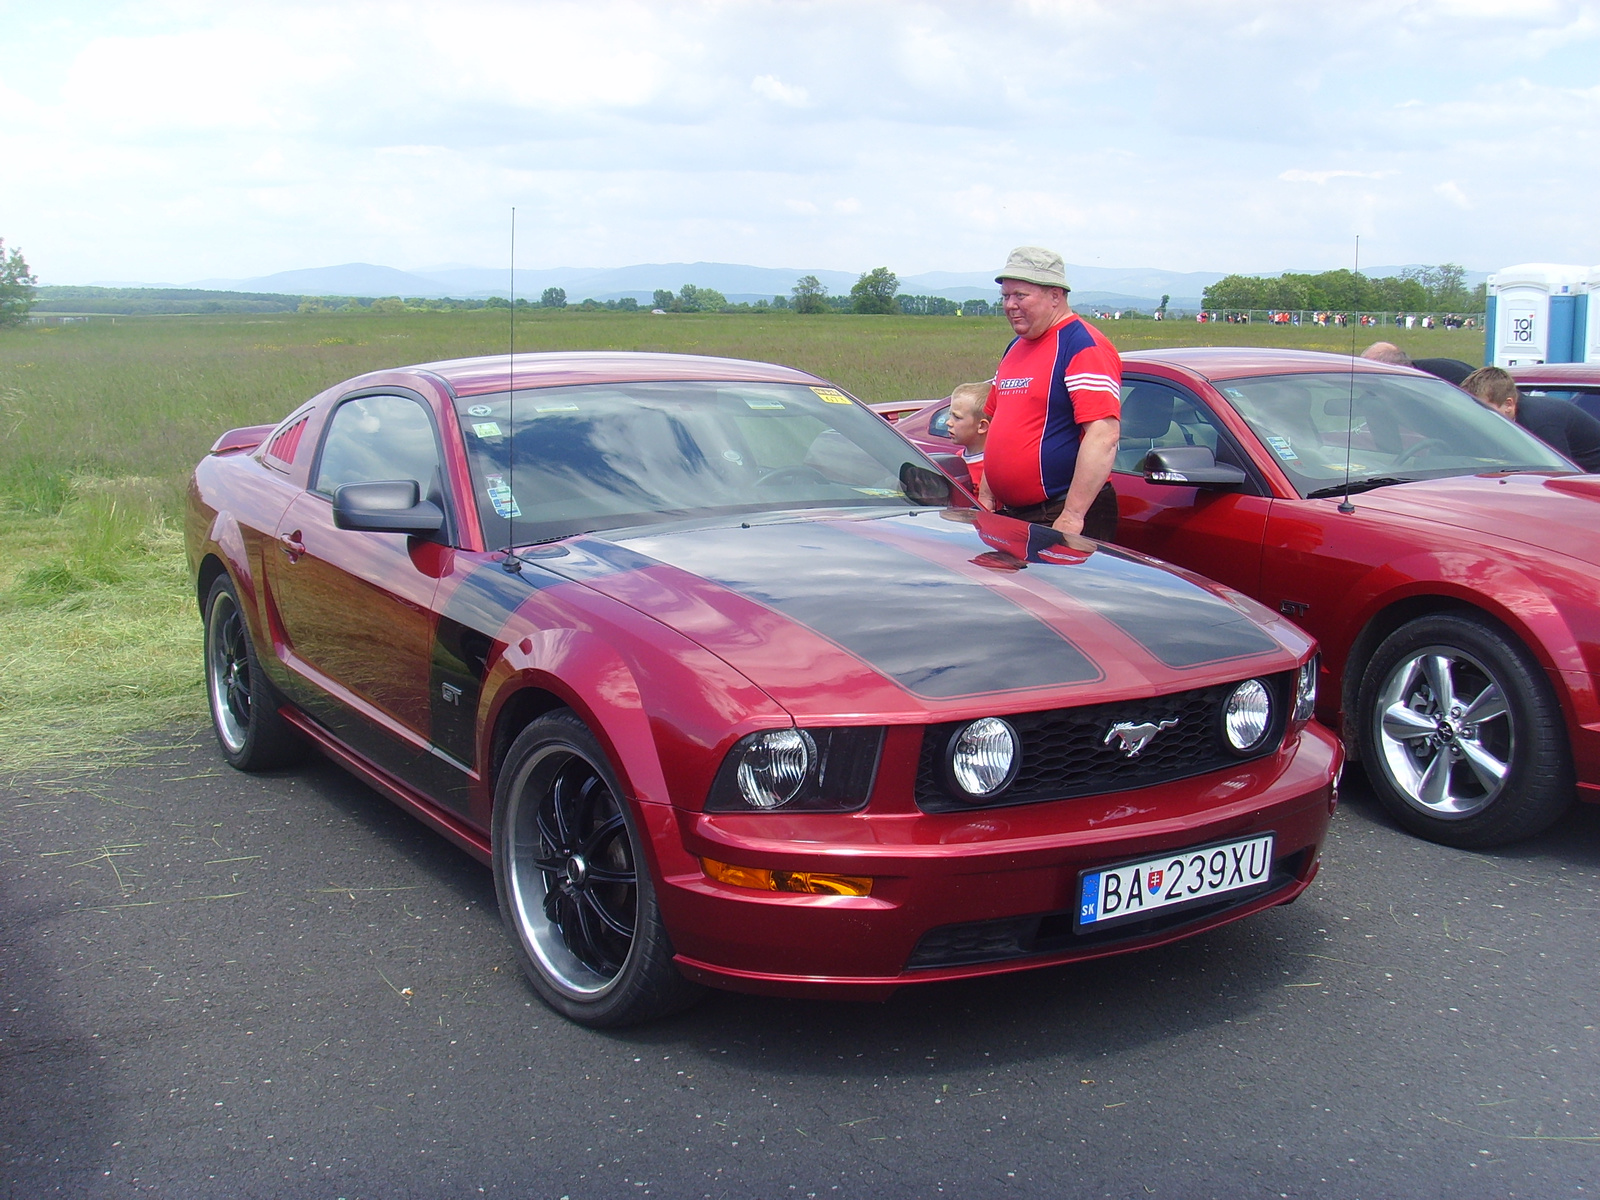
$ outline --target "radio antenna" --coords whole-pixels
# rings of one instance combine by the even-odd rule
[[[1346,514],[1355,512],[1355,508],[1350,498],[1351,444],[1353,440],[1353,411],[1355,380],[1355,367],[1357,332],[1357,324],[1352,320],[1351,329],[1351,348],[1349,374],[1349,397],[1347,411],[1347,426],[1346,459],[1344,475],[1344,496],[1338,508],[1338,512]],[[1354,282],[1359,289],[1359,235],[1355,237],[1354,273],[1357,278]],[[1353,312],[1350,317],[1355,318],[1358,314]]]
[[[507,451],[507,468],[506,491],[502,501],[506,523],[506,556],[502,563],[503,569],[510,573],[520,573],[522,562],[514,552],[515,538],[514,524],[515,506],[515,435],[516,431],[514,363],[515,347],[515,256],[516,210],[512,205],[510,224],[508,348],[507,380],[508,390],[508,411],[506,439]]]

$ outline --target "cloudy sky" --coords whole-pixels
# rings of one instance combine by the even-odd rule
[[[504,263],[509,209],[518,208],[518,265],[531,268],[703,260],[856,271],[883,264],[900,273],[992,268],[1016,242],[1044,242],[1079,264],[1260,272],[1348,265],[1358,233],[1367,264],[1458,262],[1483,271],[1523,261],[1600,263],[1600,3],[1595,0],[1239,0],[967,0],[961,3],[800,0],[685,3],[328,0],[312,3],[0,1],[0,238],[22,248],[43,282],[182,281],[363,261],[410,269]]]

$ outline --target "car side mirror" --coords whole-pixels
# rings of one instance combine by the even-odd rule
[[[404,533],[415,536],[424,536],[436,533],[444,526],[444,513],[435,503],[420,499],[420,485],[414,480],[395,480],[344,484],[335,491],[333,499],[333,518],[336,528],[359,531]]]
[[[944,452],[930,452],[928,456],[949,478],[969,490],[973,490],[970,469],[964,456],[956,453]]]
[[[1217,463],[1213,451],[1207,446],[1177,446],[1149,450],[1140,468],[1146,481],[1154,484],[1220,488],[1240,485],[1246,481],[1246,472],[1235,466]]]
[[[902,464],[899,475],[902,488],[909,499],[920,505],[949,505],[953,494],[953,485],[948,475],[908,461]]]

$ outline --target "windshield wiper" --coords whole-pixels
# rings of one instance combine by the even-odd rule
[[[1347,484],[1342,483],[1317,489],[1306,493],[1306,499],[1327,498],[1351,494],[1356,494],[1392,485],[1414,482],[1412,478],[1385,476],[1352,480]]]

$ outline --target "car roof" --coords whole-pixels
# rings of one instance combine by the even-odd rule
[[[1576,384],[1600,384],[1600,363],[1570,363],[1548,364],[1510,368],[1510,373],[1518,382],[1568,382]]]
[[[1177,367],[1210,381],[1272,374],[1346,372],[1407,375],[1413,376],[1425,373],[1408,368],[1347,355],[1303,350],[1256,347],[1173,347],[1130,352],[1122,357],[1125,364],[1151,363]]]
[[[711,356],[619,351],[571,351],[567,352],[515,354],[513,366],[506,355],[475,357],[419,364],[408,369],[427,372],[445,381],[457,397],[507,391],[509,372],[512,388],[550,387],[591,383],[706,380],[715,381],[817,384],[824,381],[813,375],[780,365]]]

